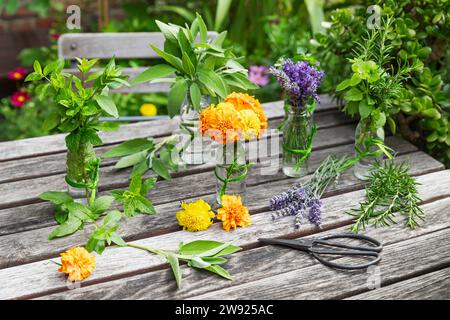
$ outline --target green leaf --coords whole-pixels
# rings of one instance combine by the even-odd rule
[[[394,120],[390,117],[388,117],[387,120],[389,127],[393,135],[394,134],[395,136],[396,132],[396,125]]]
[[[131,181],[129,187],[129,191],[133,193],[138,193],[140,194],[142,183],[142,176],[138,174],[133,174],[131,178]]]
[[[201,93],[199,88],[197,84],[196,83],[192,83],[192,84],[190,87],[190,95],[191,101],[195,110],[200,111]]]
[[[116,169],[121,169],[133,166],[145,160],[147,156],[147,151],[145,150],[140,152],[124,157],[117,162],[115,166]]]
[[[102,225],[110,228],[118,224],[122,217],[122,213],[121,212],[117,210],[115,210],[108,212],[108,213],[103,220]]]
[[[187,80],[181,79],[176,81],[174,85],[172,87],[169,93],[168,104],[168,112],[170,117],[173,117],[179,113],[181,105],[186,97],[186,96],[188,89],[188,85],[186,81]]]
[[[183,52],[182,54],[182,58],[183,68],[187,74],[192,76],[193,75],[195,74],[195,68],[189,57],[186,52]]]
[[[132,82],[131,80],[131,84],[134,85],[149,81],[159,78],[164,77],[170,74],[173,74],[176,70],[176,69],[168,65],[164,64],[159,64],[161,65],[156,65],[149,68],[144,71],[137,76],[136,77]]]
[[[197,17],[198,25],[200,33],[200,38],[202,42],[206,43],[207,41],[207,28],[205,23],[202,17],[197,12]]]
[[[205,269],[218,275],[226,279],[231,280],[232,280],[231,276],[228,271],[225,270],[225,269],[218,265],[212,265],[206,268]]]
[[[98,215],[103,213],[109,209],[111,205],[114,200],[114,197],[110,196],[102,196],[98,198],[97,198],[90,207],[90,211],[91,210],[93,214]]]
[[[347,91],[344,97],[346,101],[359,101],[363,99],[363,97],[362,93],[358,88],[354,87],[353,87],[348,91]]]
[[[141,195],[146,196],[151,189],[155,186],[157,180],[158,179],[154,177],[152,178],[146,179],[143,183],[140,191]]]
[[[154,147],[154,141],[142,138],[137,139],[129,140],[113,148],[107,152],[101,157],[106,158],[120,157],[129,155],[143,151],[151,149]]]
[[[169,172],[165,165],[162,162],[162,161],[155,157],[153,157],[152,160],[152,165],[151,169],[157,174],[166,180],[171,180],[171,177]]]
[[[124,247],[128,245],[127,244],[118,233],[114,232],[113,231],[110,235],[110,238],[112,242],[119,246],[120,246]]]
[[[80,203],[76,202],[71,202],[66,204],[67,209],[69,212],[69,220],[71,216],[72,216],[77,218],[83,222],[94,222],[94,220],[92,216],[92,213],[87,207]]]
[[[423,110],[422,113],[425,117],[430,118],[437,120],[441,118],[441,114],[438,110],[434,108],[430,108],[430,109]]]
[[[175,56],[163,51],[157,47],[153,45],[150,45],[155,52],[162,58],[171,65],[180,71],[184,71],[183,69],[182,60],[179,58]]]
[[[211,264],[201,259],[203,258],[200,257],[194,257],[189,261],[189,265],[193,267],[203,269],[208,267],[212,265]]]
[[[102,109],[108,114],[116,118],[120,117],[119,116],[117,108],[114,102],[111,97],[103,95],[100,95],[95,98],[96,103],[97,102],[101,109]]]
[[[150,201],[145,197],[139,194],[135,194],[134,197],[137,202],[136,204],[136,208],[140,213],[151,214],[156,214],[156,211],[154,207]]]
[[[226,97],[228,93],[228,89],[227,89],[223,80],[213,71],[204,69],[200,69],[197,73],[200,81],[206,86],[213,90],[216,93],[221,97],[224,98]]]
[[[216,14],[214,24],[214,30],[219,31],[223,23],[224,19],[228,16],[229,16],[229,11],[232,1],[233,0],[219,0],[217,1]]]
[[[118,122],[101,122],[90,126],[93,128],[99,131],[115,131],[119,129],[120,125]]]
[[[68,220],[59,226],[51,232],[48,239],[51,240],[55,238],[62,237],[72,234],[78,230],[82,225],[82,221],[78,219],[75,217],[69,216]]]
[[[203,240],[196,240],[189,243],[181,245],[179,249],[180,254],[189,256],[192,255],[200,255],[204,256],[205,252],[212,256],[217,254],[224,250],[231,245],[223,243],[217,241]]]
[[[35,72],[40,75],[44,75],[43,74],[42,68],[38,60],[35,60],[33,64],[33,66],[34,72]]]
[[[61,117],[60,117],[59,113],[55,112],[52,112],[44,121],[42,128],[45,132],[48,132],[56,127],[60,124]]]
[[[45,192],[41,194],[40,193],[39,198],[46,201],[49,201],[57,205],[60,205],[72,202],[74,201],[72,197],[66,192]]]
[[[177,285],[178,289],[179,288],[181,287],[182,277],[182,272],[180,267],[178,258],[173,254],[169,253],[170,254],[167,254],[166,258],[172,269]]]
[[[350,84],[350,79],[346,79],[340,83],[339,84],[336,88],[336,91],[341,91],[347,88]]]
[[[369,116],[373,109],[372,106],[371,106],[368,104],[366,99],[364,99],[360,101],[359,106],[359,112],[362,119],[366,118]]]
[[[223,258],[219,257],[203,257],[202,259],[206,262],[210,263],[211,264],[222,264],[227,262],[227,260]]]

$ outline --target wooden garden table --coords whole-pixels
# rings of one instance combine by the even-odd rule
[[[119,230],[127,241],[169,249],[175,249],[179,242],[197,239],[208,239],[229,242],[243,247],[242,251],[231,255],[226,267],[233,276],[233,281],[228,281],[207,273],[182,266],[184,279],[182,288],[177,290],[171,271],[161,258],[133,248],[109,248],[98,258],[94,273],[82,282],[82,287],[68,285],[65,277],[50,260],[57,258],[61,252],[73,246],[85,244],[92,227],[86,225],[85,230],[68,237],[49,241],[47,237],[56,224],[53,218],[52,206],[39,200],[38,195],[45,191],[65,190],[65,145],[63,134],[18,141],[0,143],[0,299],[36,298],[41,299],[264,299],[397,298],[414,299],[433,298],[450,299],[450,170],[445,170],[443,165],[409,143],[396,137],[388,137],[386,142],[398,152],[397,161],[410,160],[412,173],[421,184],[419,188],[427,220],[414,232],[406,228],[401,218],[399,224],[386,228],[370,228],[364,233],[383,242],[385,246],[379,268],[371,271],[345,272],[326,268],[303,252],[278,247],[261,245],[257,241],[257,237],[287,237],[292,238],[346,231],[353,220],[345,212],[354,207],[364,198],[363,184],[349,172],[343,175],[339,184],[326,192],[323,198],[323,219],[322,230],[307,224],[296,230],[291,217],[272,222],[267,200],[273,195],[288,188],[295,181],[285,177],[281,172],[271,175],[261,175],[258,165],[250,171],[247,183],[247,196],[253,222],[252,226],[226,233],[217,222],[207,231],[195,233],[181,231],[175,217],[181,200],[193,200],[200,197],[210,202],[214,200],[215,182],[211,164],[190,167],[185,171],[174,175],[173,181],[160,181],[150,195],[158,212],[155,216],[140,215],[123,221]],[[316,121],[320,127],[310,161],[310,173],[329,154],[352,154],[355,123],[339,112],[328,96],[324,96],[316,115]],[[118,143],[133,138],[152,136],[159,138],[170,134],[174,126],[168,119],[159,121],[126,125],[116,132],[102,134],[105,145],[97,148],[98,154],[102,154]],[[128,186],[129,171],[117,171],[113,169],[114,159],[107,159],[102,162],[100,192]],[[283,115],[282,102],[264,104],[272,128],[276,127]],[[379,278],[381,287],[371,290]]]

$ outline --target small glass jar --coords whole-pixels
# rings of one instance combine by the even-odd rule
[[[81,143],[77,145],[76,150],[68,150],[66,158],[66,180],[69,194],[74,198],[89,197],[92,191],[85,187],[85,185],[89,185],[95,183],[92,179],[93,170],[98,170],[97,162],[99,161],[96,155],[93,145],[90,143]]]
[[[194,109],[190,101],[189,95],[187,95],[180,109],[180,116],[181,120],[180,125],[180,129],[183,136],[182,142],[183,140],[184,149],[181,155],[182,164],[203,164],[209,161],[211,156],[211,141],[204,137],[203,138],[199,132],[199,126],[200,112]],[[202,109],[210,105],[210,96],[201,96],[200,107]]]
[[[295,108],[289,107],[287,110],[287,115],[282,127],[283,135],[282,143],[283,153],[283,162],[282,169],[284,174],[289,177],[293,177],[297,178],[302,177],[308,174],[308,165],[309,153],[308,148],[310,147],[309,142],[312,138],[313,118],[312,113],[308,112],[305,108]]]
[[[371,129],[370,123],[368,119],[361,119],[358,124],[355,133],[355,145],[359,150],[366,151],[366,144],[368,139],[374,138],[378,138],[384,141],[385,137],[383,127],[376,130]],[[376,161],[382,160],[382,156],[377,157],[371,156],[367,156],[362,159],[357,163],[355,165],[353,169],[354,174],[358,179],[363,180],[367,180],[371,169],[373,165]],[[378,147],[372,146],[368,151],[376,151]]]
[[[218,204],[220,205],[222,195],[226,194],[231,195],[241,196],[243,203],[246,203],[246,182],[248,170],[248,165],[246,161],[245,142],[243,141],[237,141],[237,142],[216,146],[216,165],[215,169],[216,185],[216,199]]]

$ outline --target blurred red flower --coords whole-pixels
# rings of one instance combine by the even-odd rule
[[[54,40],[58,40],[60,36],[60,34],[58,33],[51,33],[50,36],[50,38]]]
[[[27,101],[32,98],[31,97],[28,92],[21,90],[16,92],[11,95],[10,100],[11,104],[16,107],[22,107],[26,101]]]
[[[17,68],[10,72],[8,72],[8,78],[14,80],[19,81],[24,79],[27,73],[26,69],[22,67],[17,67]]]

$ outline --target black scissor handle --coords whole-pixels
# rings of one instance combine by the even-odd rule
[[[324,259],[318,254],[310,250],[310,254],[313,256],[324,265],[333,268],[341,269],[346,270],[352,270],[365,269],[370,266],[376,264],[381,260],[381,256],[377,253],[376,258],[365,263],[359,264],[343,264],[334,262]]]
[[[382,252],[383,245],[377,240],[367,236],[357,234],[347,233],[343,233],[339,234],[335,234],[319,238],[314,240],[313,243],[315,243],[333,247],[337,247],[341,248],[357,250],[361,251],[378,252]],[[349,245],[328,241],[332,239],[346,239],[344,238],[351,239],[361,240],[372,244],[369,246],[359,246]]]

